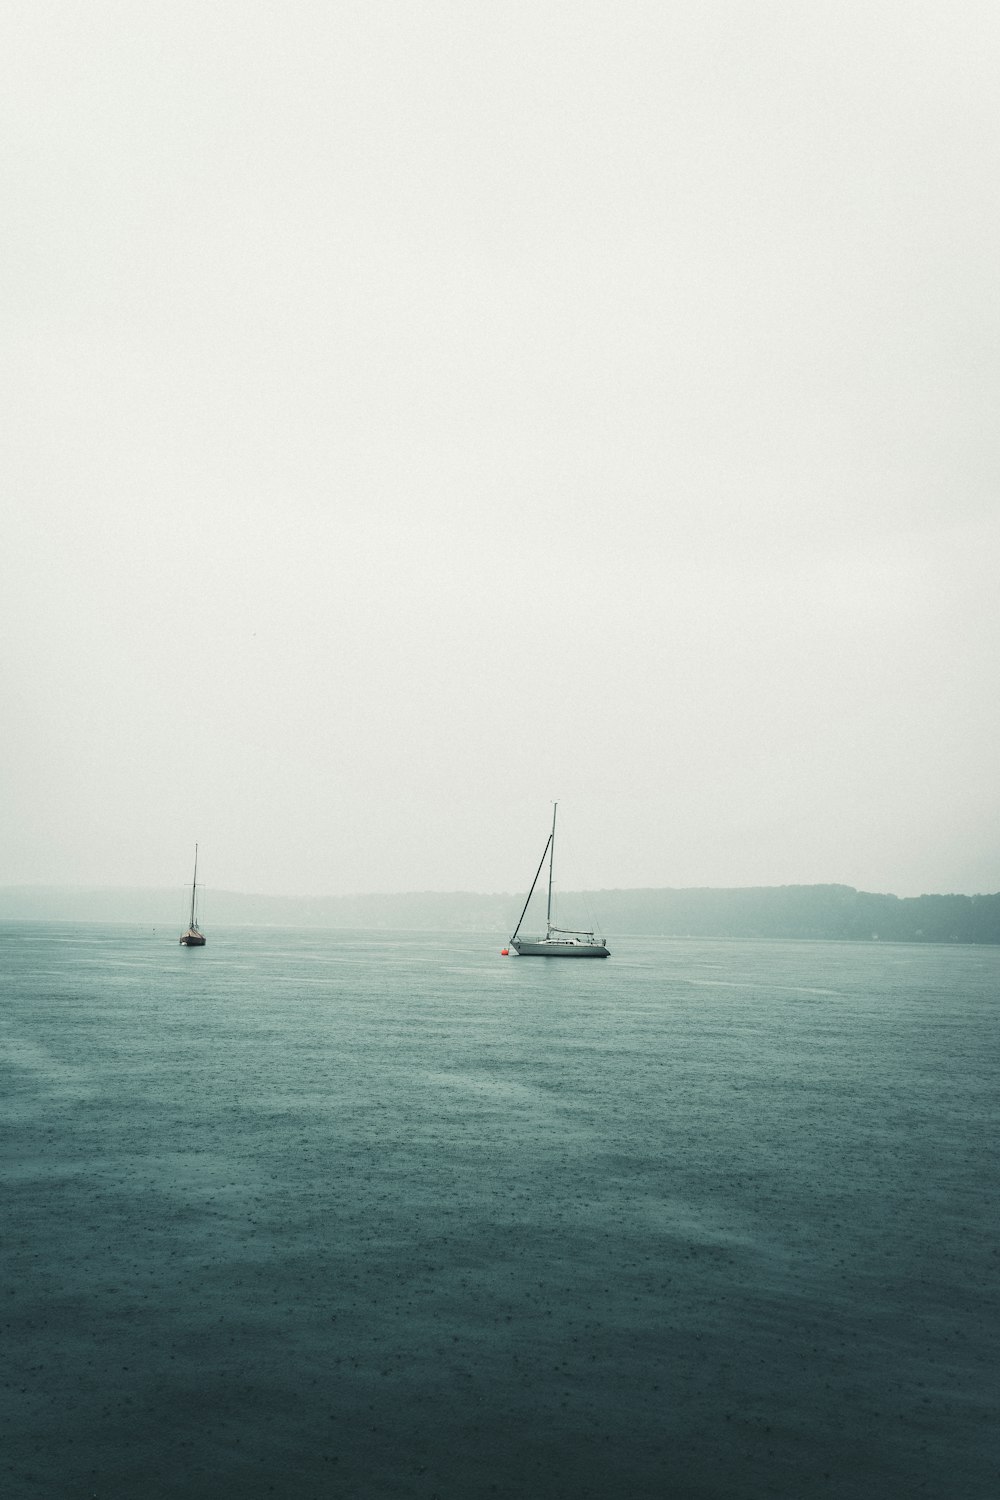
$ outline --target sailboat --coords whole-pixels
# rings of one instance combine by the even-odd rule
[[[579,931],[555,927],[552,922],[552,894],[557,803],[553,803],[552,827],[534,879],[509,945],[520,956],[572,957],[577,958],[607,958],[610,954],[602,937],[595,937],[594,931]],[[548,893],[546,915],[546,934],[544,939],[529,940],[519,937],[520,928],[548,855]]]
[[[197,842],[195,848],[194,871],[192,886],[190,921],[188,930],[179,939],[179,944],[187,946],[205,946],[206,938],[197,927],[196,920],[197,865],[198,853],[198,847]]]

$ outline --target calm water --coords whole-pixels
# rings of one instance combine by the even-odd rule
[[[996,1443],[998,1301],[996,1132],[1000,950],[957,947],[617,940],[607,963],[500,958],[497,936],[212,930],[205,950],[180,949],[174,932],[13,923],[0,927],[0,1022],[5,1209],[0,1283],[6,1440],[0,1455],[0,1491],[7,1497],[541,1497],[994,1497],[1000,1493]]]

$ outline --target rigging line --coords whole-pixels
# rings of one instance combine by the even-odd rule
[[[513,942],[517,935],[535,889],[540,874],[545,862],[552,836],[550,833],[537,870],[528,893],[525,903],[513,933],[509,941]]]
[[[590,930],[595,933],[599,931],[599,925],[596,919],[594,909],[588,898],[588,891],[582,891],[583,904],[590,927]]]

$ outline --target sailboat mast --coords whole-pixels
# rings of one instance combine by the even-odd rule
[[[197,881],[197,868],[198,846],[196,842],[195,851],[194,870],[192,890],[190,925],[193,929],[195,922],[196,887]]]
[[[556,801],[553,805],[553,821],[549,844],[549,865],[547,911],[547,936],[551,936],[551,915],[555,836],[556,818],[558,804]]]

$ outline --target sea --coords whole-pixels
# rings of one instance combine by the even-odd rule
[[[1000,1496],[997,1409],[1000,1338],[997,1150],[1000,948],[610,937],[611,959],[593,962],[502,957],[504,934],[210,928],[205,949],[181,948],[176,930],[35,923],[0,924],[0,1115],[3,1149],[0,1493],[8,1500],[263,1500],[656,1497],[660,1500],[889,1500],[919,1496],[979,1500]]]

